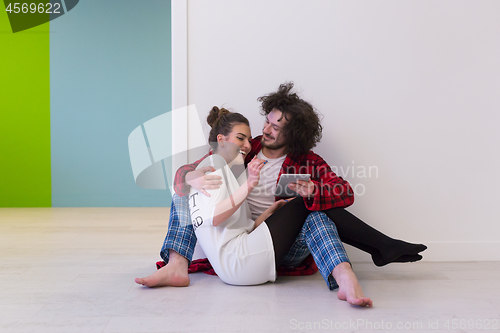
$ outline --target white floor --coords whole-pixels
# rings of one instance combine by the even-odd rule
[[[0,209],[0,332],[111,332],[288,332],[341,331],[362,332],[379,331],[445,331],[449,332],[500,331],[500,262],[422,262],[410,264],[392,264],[380,269],[369,263],[354,263],[353,265],[366,294],[374,300],[374,307],[370,309],[355,308],[337,299],[335,291],[329,291],[319,273],[312,276],[279,278],[277,282],[253,287],[238,287],[226,285],[216,277],[200,273],[191,275],[191,285],[187,288],[170,288],[148,289],[134,283],[134,278],[148,275],[154,271],[167,226],[169,210],[164,208],[55,208],[31,209]]]

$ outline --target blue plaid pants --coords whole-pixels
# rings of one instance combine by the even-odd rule
[[[305,222],[301,231],[290,250],[281,263],[284,266],[292,267],[298,265],[311,253],[321,274],[330,290],[338,289],[338,285],[331,274],[334,268],[339,264],[343,262],[351,263],[348,258],[344,247],[339,237],[334,223],[322,211],[316,211],[309,214]],[[192,226],[189,214],[188,196],[180,197],[176,194],[173,194],[168,229],[166,237],[159,255],[168,263],[169,251],[171,249],[183,256],[191,263],[197,239]]]

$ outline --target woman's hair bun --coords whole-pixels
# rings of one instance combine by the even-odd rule
[[[226,114],[228,114],[231,112],[226,109],[222,108],[220,110],[217,106],[213,106],[207,118],[207,122],[212,128],[217,124],[218,120]]]
[[[237,124],[244,124],[249,126],[249,122],[243,115],[239,113],[231,112],[224,108],[219,109],[216,105],[210,111],[207,118],[207,122],[211,127],[208,140],[210,145],[212,149],[216,150],[218,146],[218,140],[217,138],[219,134],[226,136],[230,134],[233,128]]]

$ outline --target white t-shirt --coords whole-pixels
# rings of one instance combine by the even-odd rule
[[[246,200],[231,217],[216,227],[213,226],[213,219],[216,205],[227,198],[239,188],[246,180],[245,171],[237,180],[224,159],[220,155],[214,154],[204,159],[198,166],[197,169],[210,165],[216,169],[215,174],[221,176],[223,184],[216,190],[206,190],[212,196],[208,197],[191,188],[189,202],[191,218],[198,241],[218,276],[226,283],[237,285],[253,285],[275,280],[276,276],[273,242],[267,225],[264,221],[259,227],[253,230],[255,224],[251,217],[248,205]]]
[[[257,154],[257,158],[269,161],[261,168],[259,183],[249,195],[247,199],[249,205],[253,220],[255,220],[268,208],[275,202],[275,197],[274,195],[276,188],[278,176],[286,156],[287,155],[274,159],[266,158],[261,149],[261,151]]]

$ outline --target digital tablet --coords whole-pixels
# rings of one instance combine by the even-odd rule
[[[289,183],[295,183],[299,180],[309,181],[312,175],[309,174],[281,174],[275,193],[275,196],[280,197],[292,197],[299,196],[299,194],[288,187]]]

